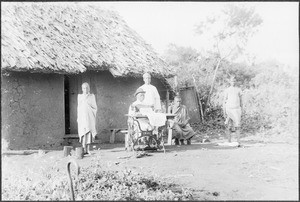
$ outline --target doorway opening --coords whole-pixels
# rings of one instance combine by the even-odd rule
[[[69,76],[65,75],[64,76],[64,100],[65,104],[64,102],[65,112],[65,134],[70,134],[70,109],[69,105],[70,101],[69,95],[70,89],[69,80]]]

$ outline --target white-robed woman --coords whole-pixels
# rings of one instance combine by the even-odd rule
[[[78,129],[79,141],[81,142],[84,149],[84,154],[89,154],[90,150],[90,145],[94,140],[97,133],[96,128],[96,117],[97,107],[96,102],[95,95],[90,93],[90,88],[89,84],[85,82],[85,83],[82,84],[82,94],[78,94],[78,98],[77,117]]]

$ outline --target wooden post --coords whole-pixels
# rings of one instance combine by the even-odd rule
[[[169,103],[169,90],[167,90],[166,95],[166,113],[168,113]]]
[[[125,137],[125,150],[127,151],[131,151],[132,149],[132,145],[130,144],[133,144],[131,139],[131,135],[133,131],[132,130],[131,126],[128,122],[128,130]]]
[[[172,128],[168,128],[168,145],[172,145]]]
[[[127,150],[128,146],[128,133],[129,132],[125,133],[125,139],[124,137],[125,143],[125,150]]]
[[[197,95],[199,102],[200,106],[201,118],[202,122],[204,122],[204,117],[202,104],[201,99],[202,98],[198,97],[198,92]]]
[[[175,90],[176,95],[179,91],[178,86],[178,81],[177,76],[174,76]]]
[[[130,138],[129,129],[127,133],[125,133],[125,150],[127,151],[131,151],[132,147],[131,149],[130,140]]]
[[[84,154],[83,153],[83,147],[77,147],[76,150],[76,155],[77,159],[82,159]]]
[[[167,116],[168,125],[167,126],[167,130],[168,136],[167,145],[172,145],[172,129],[174,122],[173,118],[169,118],[169,120]],[[169,111],[168,113],[170,113]]]
[[[216,75],[222,59],[219,59],[217,65],[213,76],[213,80],[211,86],[207,99],[205,106],[205,110],[204,115],[206,115],[207,111],[207,109],[206,111],[208,105],[210,101],[210,97],[212,93],[214,86]]]
[[[201,117],[202,123],[204,122],[204,117],[202,105],[201,99],[202,98],[198,97],[198,90],[195,79],[194,75],[192,75],[193,79],[194,86],[196,91],[195,94],[196,92],[196,97],[198,101],[198,103],[200,106],[199,105],[200,109],[200,111],[201,115],[200,113]]]
[[[71,150],[74,148],[71,146],[64,146],[64,150],[63,148],[64,153],[64,157],[66,157],[70,155],[71,155]]]
[[[112,129],[111,131],[110,142],[112,145],[115,141],[115,139],[116,129]]]

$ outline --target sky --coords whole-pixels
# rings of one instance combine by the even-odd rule
[[[203,49],[204,40],[195,33],[194,29],[196,24],[222,9],[228,2],[121,2],[93,2],[101,7],[117,11],[122,18],[126,21],[128,25],[132,28],[149,44],[160,54],[163,54],[166,49],[168,44],[173,43],[179,46],[191,47],[199,50]],[[244,4],[248,6],[254,6],[256,11],[263,18],[263,22],[258,32],[249,41],[246,49],[249,54],[256,56],[257,61],[271,60],[275,59],[287,65],[293,66],[298,68],[299,62],[299,53],[298,10],[299,2],[238,2],[237,4]]]

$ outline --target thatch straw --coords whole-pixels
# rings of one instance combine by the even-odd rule
[[[19,71],[44,72],[49,72],[66,74],[79,73],[87,70],[104,70],[109,69],[114,76],[139,76],[147,70],[154,75],[167,77],[173,74],[171,69],[143,39],[125,23],[117,13],[80,3],[70,3],[66,2],[60,3],[41,2],[37,3],[15,3],[1,2],[1,17],[1,50],[2,70]]]

